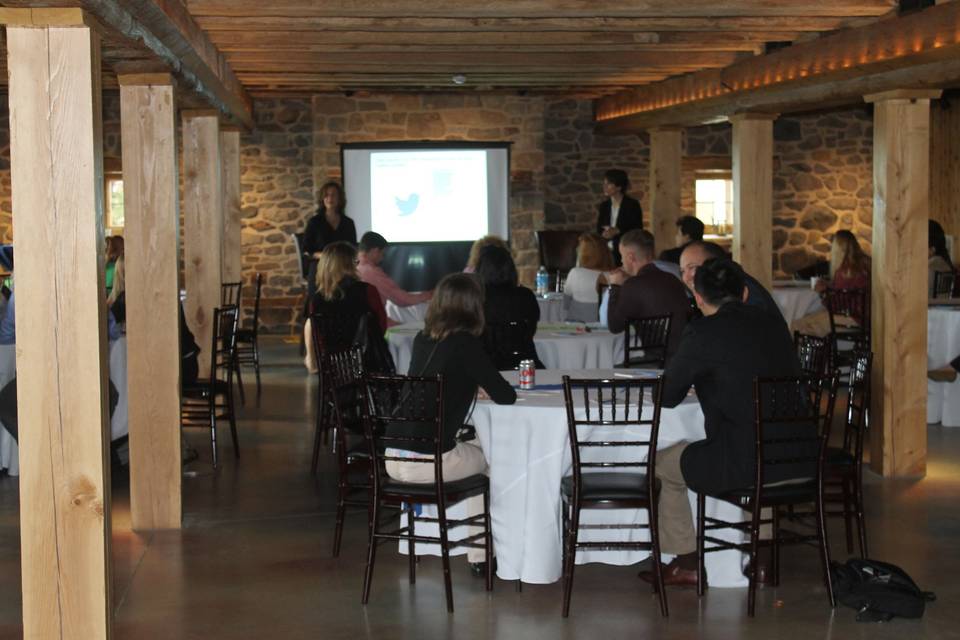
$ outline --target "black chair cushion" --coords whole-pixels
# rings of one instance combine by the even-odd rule
[[[405,483],[384,476],[384,481],[381,486],[382,493],[394,496],[403,495],[422,500],[426,502],[432,502],[435,495],[435,483]],[[444,491],[446,496],[467,497],[481,493],[489,488],[489,477],[483,474],[477,474],[460,480],[444,483]]]
[[[853,466],[856,464],[856,460],[854,456],[843,449],[836,447],[828,447],[825,456],[826,465],[837,466]]]
[[[764,489],[762,498],[763,506],[801,503],[815,501],[817,494],[817,485],[813,479],[804,482],[769,486]],[[753,486],[748,488],[740,489],[712,495],[712,497],[743,507],[747,506],[752,502],[754,491]]]
[[[648,493],[647,474],[624,472],[597,472],[595,473],[582,473],[581,478],[581,500],[588,501],[627,500],[646,500]],[[573,475],[562,478],[561,487],[562,494],[571,499],[573,495]]]

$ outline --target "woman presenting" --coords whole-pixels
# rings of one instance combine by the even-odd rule
[[[328,182],[321,187],[320,192],[321,203],[316,213],[308,222],[305,229],[302,251],[308,258],[308,271],[307,275],[308,293],[306,297],[304,314],[308,313],[306,307],[316,292],[316,279],[317,259],[328,244],[339,241],[347,242],[355,246],[357,245],[356,229],[353,220],[344,214],[345,203],[341,186],[335,182]]]
[[[619,240],[622,235],[630,230],[643,228],[641,204],[635,199],[625,194],[630,185],[626,172],[618,169],[610,169],[605,174],[603,184],[603,191],[607,199],[598,204],[597,233],[607,240],[613,252],[616,265],[621,265],[621,257],[619,251]]]

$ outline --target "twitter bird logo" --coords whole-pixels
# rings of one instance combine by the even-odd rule
[[[419,204],[419,194],[415,193],[411,193],[405,200],[395,196],[396,205],[400,212],[400,216],[407,216],[415,212]]]

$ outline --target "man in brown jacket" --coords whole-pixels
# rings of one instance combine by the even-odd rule
[[[675,352],[686,324],[691,306],[684,285],[673,275],[659,269],[654,263],[655,253],[654,238],[648,231],[637,229],[624,234],[620,240],[620,249],[623,261],[623,268],[607,275],[607,281],[613,286],[610,296],[608,315],[608,327],[614,334],[624,331],[627,320],[668,314],[672,315],[669,343],[667,353],[668,358]]]

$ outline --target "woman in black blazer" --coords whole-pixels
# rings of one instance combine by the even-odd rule
[[[499,246],[488,246],[481,250],[477,265],[476,274],[484,286],[484,313],[486,325],[484,340],[488,351],[500,370],[514,369],[522,359],[533,359],[537,368],[545,368],[537,355],[533,340],[540,317],[540,309],[535,296],[530,289],[518,285],[518,276],[515,264],[509,251]],[[505,325],[516,321],[525,323],[526,329],[523,335],[513,335]]]
[[[619,242],[622,235],[630,230],[643,228],[642,209],[639,201],[625,194],[630,185],[627,175],[623,170],[611,169],[605,173],[603,188],[604,193],[607,198],[596,207],[598,212],[596,232],[610,242],[616,264],[621,265],[621,257],[619,251]],[[612,215],[615,207],[617,211],[615,216]]]

